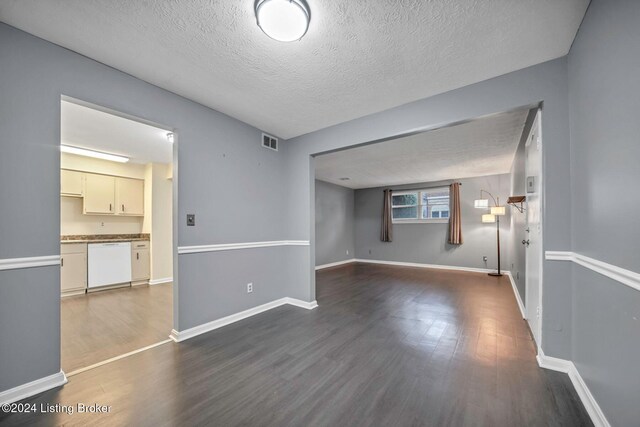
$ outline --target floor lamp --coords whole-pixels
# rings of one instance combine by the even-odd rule
[[[491,276],[502,276],[501,267],[500,240],[499,225],[500,222],[499,217],[505,215],[506,211],[506,207],[499,204],[499,197],[495,198],[492,194],[485,190],[481,190],[481,198],[475,200],[474,204],[475,208],[484,209],[490,208],[490,214],[482,214],[482,223],[496,223],[497,249],[497,272],[487,273]],[[489,199],[482,199],[482,194],[485,193],[489,195],[493,201],[494,206],[489,207]]]

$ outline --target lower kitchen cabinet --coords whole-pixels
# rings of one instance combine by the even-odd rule
[[[148,283],[150,277],[150,256],[149,241],[132,241],[132,259],[131,263],[132,267],[132,285]]]
[[[61,246],[61,292],[62,296],[74,295],[85,292],[88,288],[88,250],[87,243],[63,243]],[[149,241],[131,241],[131,285],[137,285],[148,284],[150,277],[150,248]],[[96,288],[92,288],[89,290],[101,290],[107,288],[107,286]]]
[[[61,294],[68,294],[83,293],[87,287],[87,247],[86,243],[61,244]]]

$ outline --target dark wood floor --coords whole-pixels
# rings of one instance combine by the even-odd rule
[[[70,415],[3,415],[0,424],[13,425],[37,423],[51,425],[66,423],[87,425],[346,426],[576,426],[592,425],[567,376],[536,367],[534,346],[519,312],[507,278],[494,278],[483,274],[367,265],[360,264],[321,271],[317,276],[318,308],[312,311],[286,305],[179,344],[167,344],[74,376],[65,387],[30,398],[28,402],[56,404],[96,403],[112,406],[109,415],[78,414]]]
[[[168,283],[154,286],[139,286],[109,290],[62,298],[61,303],[61,347],[62,369],[68,373],[122,354],[136,350],[167,339],[172,328],[173,309],[172,304],[172,285]]]

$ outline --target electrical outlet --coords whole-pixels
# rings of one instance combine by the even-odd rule
[[[252,293],[253,291],[253,283],[248,283],[247,286],[247,293]]]
[[[349,255],[349,251],[348,248],[346,251],[346,255]]]

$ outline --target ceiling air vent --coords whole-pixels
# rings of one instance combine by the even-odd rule
[[[274,137],[264,133],[262,135],[262,146],[266,148],[271,149],[275,151],[278,151],[278,139]]]

